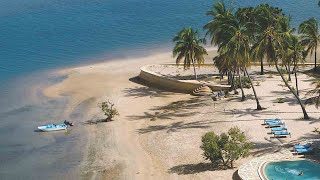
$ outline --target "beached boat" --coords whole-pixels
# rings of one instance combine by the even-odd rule
[[[42,126],[38,126],[38,129],[42,131],[54,131],[65,130],[67,129],[67,125],[63,123],[61,124],[50,124]]]

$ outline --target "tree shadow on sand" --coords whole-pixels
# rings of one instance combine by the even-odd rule
[[[197,164],[188,164],[178,165],[173,167],[168,170],[169,173],[174,174],[174,173],[180,175],[184,175],[202,173],[200,172],[210,171],[223,170],[223,168],[221,167],[215,167],[211,164],[213,163],[199,163]],[[232,180],[240,180],[237,169],[233,174],[232,176]]]
[[[176,122],[172,123],[169,125],[159,125],[149,126],[145,128],[138,129],[138,133],[145,134],[143,133],[148,133],[158,131],[167,130],[167,133],[174,132],[176,132],[182,129],[202,129],[211,127],[210,125],[210,121],[197,121],[188,123],[184,123],[180,121],[181,122]]]
[[[90,119],[92,120],[87,120],[87,121],[83,123],[86,125],[93,125],[97,124],[102,123],[112,122],[114,120],[108,121],[105,120],[107,119]]]
[[[196,109],[208,105],[208,101],[206,101],[200,97],[192,97],[191,99],[185,100],[181,100],[173,102],[163,106],[158,106],[151,108],[149,112],[144,112],[144,114],[143,115],[139,115],[127,116],[128,119],[134,120],[149,119],[153,121],[154,120],[159,120],[157,119],[166,120],[171,120],[175,118],[176,117],[186,117],[194,115],[196,113]]]
[[[200,163],[196,164],[187,164],[179,165],[172,167],[167,171],[172,174],[174,173],[179,175],[183,174],[184,175],[191,174],[202,173],[200,172],[210,171],[221,170],[221,168],[215,167],[210,163]]]
[[[220,112],[226,115],[231,115],[231,114],[237,117],[238,118],[243,116],[250,115],[257,118],[261,117],[263,115],[274,115],[275,112],[268,110],[264,110],[260,111],[252,108],[248,108],[244,109],[231,109],[225,110],[222,112]]]

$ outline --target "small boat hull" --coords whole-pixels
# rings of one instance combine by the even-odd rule
[[[49,131],[56,131],[65,130],[67,129],[67,125],[63,124],[56,124],[58,125],[52,124],[47,124],[49,125],[39,126],[38,125],[38,129],[42,131],[48,132]]]

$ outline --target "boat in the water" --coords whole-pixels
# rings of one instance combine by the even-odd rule
[[[67,125],[63,123],[61,124],[50,124],[42,126],[38,126],[38,129],[42,131],[54,131],[65,130],[67,129]]]

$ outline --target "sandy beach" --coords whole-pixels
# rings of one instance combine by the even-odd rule
[[[107,100],[114,102],[120,114],[113,122],[94,124],[87,124],[86,121],[78,122],[76,128],[84,128],[88,137],[88,143],[83,151],[85,155],[80,167],[82,178],[87,179],[218,179],[239,179],[236,172],[239,165],[255,157],[278,151],[283,144],[297,142],[307,138],[315,138],[320,136],[311,132],[316,127],[320,127],[320,112],[312,105],[305,107],[312,118],[308,120],[302,120],[303,114],[293,95],[286,88],[278,75],[253,76],[257,92],[261,105],[266,109],[262,111],[256,111],[252,89],[245,89],[246,101],[240,103],[240,96],[235,95],[215,102],[210,97],[198,97],[187,94],[182,94],[165,91],[143,85],[136,78],[139,74],[139,68],[148,64],[174,63],[171,53],[163,53],[135,59],[119,60],[61,70],[56,73],[67,78],[61,82],[46,88],[43,92],[48,98],[58,98],[64,96],[70,97],[69,103],[64,112],[67,117],[76,108],[80,106],[84,108],[88,120],[98,120],[104,117],[97,105],[100,102]],[[255,144],[250,157],[237,161],[234,169],[222,170],[212,169],[210,162],[203,159],[200,147],[201,143],[201,137],[208,131],[219,133],[225,132],[232,126],[237,126],[248,135],[249,139]],[[282,117],[292,134],[292,138],[270,138],[269,130],[261,126],[262,120],[270,117]],[[299,73],[299,86],[302,99],[306,99],[305,94],[310,89],[312,77]],[[214,52],[206,59],[206,63],[211,63]],[[251,67],[250,72],[258,71],[260,67]],[[277,103],[277,98],[284,98],[285,103]],[[275,67],[265,67],[269,71],[275,71]]]

